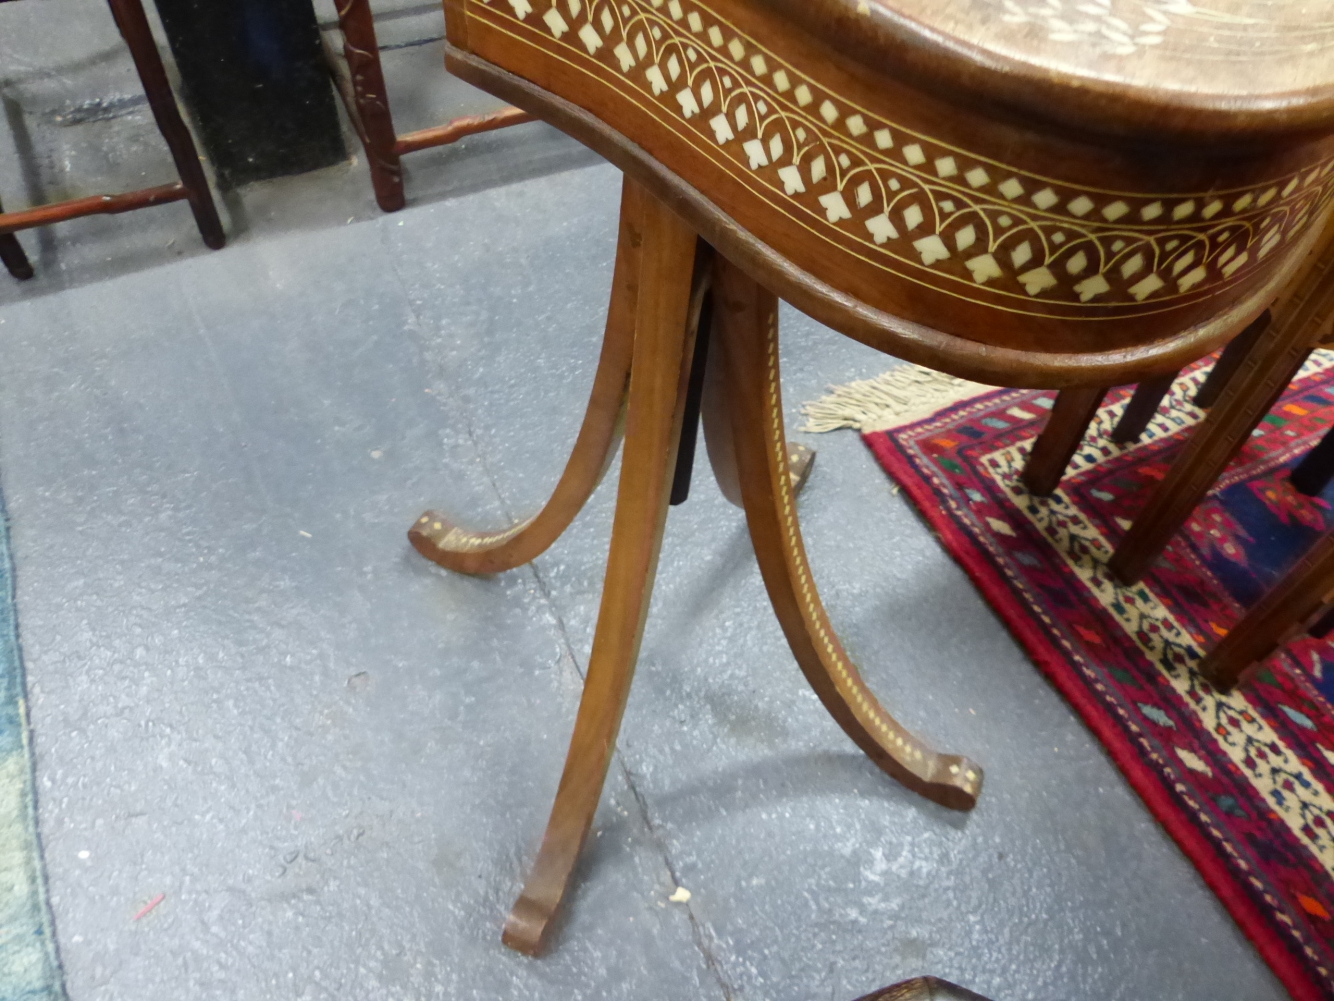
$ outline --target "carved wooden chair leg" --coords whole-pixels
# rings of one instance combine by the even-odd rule
[[[427,558],[451,570],[472,574],[499,573],[530,561],[543,552],[563,533],[599,484],[620,441],[625,397],[632,361],[638,292],[644,192],[629,180],[623,186],[619,236],[612,289],[600,359],[584,420],[563,474],[546,505],[537,515],[508,529],[491,533],[472,533],[455,526],[445,514],[431,510],[422,515],[408,532],[412,545]]]
[[[1334,598],[1334,533],[1328,533],[1273,587],[1258,602],[1201,661],[1198,670],[1220,690],[1229,691],[1283,643],[1319,620]]]
[[[1194,405],[1202,409],[1208,409],[1216,403],[1223,390],[1272,320],[1272,312],[1268,309],[1228,343],[1193,400]]]
[[[1023,484],[1035,496],[1048,496],[1056,490],[1070,460],[1079,446],[1109,387],[1076,387],[1060,391],[1045,427],[1035,442],[1022,474]]]
[[[390,212],[404,208],[405,196],[400,155],[397,150],[397,136],[391,115],[369,0],[337,0],[336,7],[343,40],[344,55],[350,76],[356,129],[366,154],[377,203],[383,211]]]
[[[1175,371],[1167,375],[1138,384],[1121,417],[1111,434],[1111,440],[1119,444],[1128,444],[1137,440],[1147,428],[1180,372]]]
[[[225,245],[226,237],[193,140],[178,108],[164,67],[140,0],[108,0],[115,22],[129,49],[158,128],[169,149],[203,241],[210,249],[220,249]]]
[[[937,754],[895,721],[868,688],[836,637],[812,579],[796,514],[784,429],[778,363],[777,298],[720,256],[714,282],[716,333],[720,336],[728,379],[735,458],[751,536],[770,598],[799,665],[829,712],[858,746],[884,771],[918,793],[948,807],[965,810],[974,807],[983,781],[982,769],[965,756]]]
[[[1319,443],[1307,454],[1290,475],[1290,480],[1297,491],[1308,496],[1318,496],[1334,477],[1334,428],[1324,435]]]
[[[1273,320],[1262,333],[1209,412],[1114,552],[1108,566],[1111,572],[1121,583],[1130,584],[1139,580],[1177,532],[1294,377],[1334,316],[1334,253],[1327,249],[1310,255],[1273,310]]]
[[[625,448],[601,606],[580,707],[556,799],[537,860],[507,922],[502,940],[517,951],[535,955],[544,948],[596,810],[630,687],[652,589],[682,421],[692,345],[687,322],[697,236],[661,202],[645,200],[633,370],[631,374]]]

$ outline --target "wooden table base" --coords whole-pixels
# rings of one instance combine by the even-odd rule
[[[408,533],[415,548],[444,567],[468,573],[495,573],[535,558],[561,534],[594,490],[614,451],[624,414],[625,447],[600,612],[578,716],[550,819],[536,862],[505,926],[504,943],[534,956],[546,947],[598,804],[631,684],[646,619],[685,414],[698,319],[705,295],[713,294],[711,341],[701,403],[708,451],[723,492],[743,505],[769,596],[799,664],[825,706],[853,740],[886,772],[929,799],[963,811],[975,805],[983,780],[982,769],[966,757],[938,754],[897,723],[870,692],[833,631],[812,578],[795,509],[795,495],[809,466],[809,452],[799,453],[804,468],[794,472],[783,428],[775,297],[703,243],[679,217],[629,178],[623,192],[619,244],[602,355],[584,422],[564,473],[545,508],[526,522],[490,535],[465,532],[434,511],[423,515]]]

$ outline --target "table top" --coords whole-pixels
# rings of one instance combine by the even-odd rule
[[[1279,133],[1334,131],[1334,0],[999,0],[763,0],[876,69],[951,89],[963,89],[1097,131],[1193,134],[1203,138],[1238,138]]]

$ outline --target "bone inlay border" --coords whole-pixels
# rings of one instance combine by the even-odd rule
[[[971,302],[983,291],[1010,301],[1007,309],[1051,316],[1051,305],[1068,306],[1070,318],[1090,317],[1110,305],[1132,315],[1209,297],[1228,285],[1243,281],[1276,249],[1300,236],[1334,196],[1334,160],[1248,188],[1186,194],[1126,193],[1070,184],[1009,166],[906,128],[847,100],[736,29],[699,0],[473,0],[472,15],[525,28],[506,33],[554,53],[658,111],[686,141],[723,155],[745,183],[815,231],[856,243],[864,260]]]

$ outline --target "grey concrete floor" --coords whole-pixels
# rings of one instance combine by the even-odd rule
[[[801,506],[813,562],[836,623],[871,683],[908,726],[988,767],[982,804],[966,818],[921,801],[885,778],[843,737],[804,684],[769,611],[742,522],[699,467],[692,500],[671,514],[641,665],[595,834],[555,952],[534,962],[502,948],[498,930],[537,846],[563,758],[591,639],[614,497],[613,475],[567,535],[531,567],[486,580],[448,575],[411,552],[403,532],[428,503],[477,526],[498,526],[537,507],[562,467],[590,384],[610,274],[618,175],[567,139],[534,124],[411,159],[408,211],[379,216],[361,163],[253,187],[224,201],[232,246],[205,252],[180,206],[66,225],[24,236],[41,274],[22,286],[0,275],[0,480],[10,511],[45,847],[59,942],[73,1000],[214,998],[847,999],[906,976],[934,972],[1001,1000],[1281,999],[1282,989],[1070,709],[1037,672],[852,433],[803,438],[821,453]],[[13,205],[169,169],[106,27],[93,20],[42,50],[37,14],[49,4],[0,9],[0,91],[14,138],[0,140],[0,196]],[[391,21],[408,44],[386,55],[404,130],[488,101],[440,77],[429,12],[412,9]],[[788,417],[830,383],[877,374],[888,361],[789,310],[783,314]],[[68,116],[89,93],[102,95],[105,113]],[[133,915],[160,892],[165,901],[139,922]],[[678,883],[693,892],[687,905],[667,901]]]

